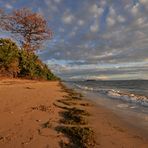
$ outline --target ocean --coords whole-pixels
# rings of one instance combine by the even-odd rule
[[[88,99],[89,99],[99,105],[105,106],[106,107],[110,109],[114,112],[120,115],[124,119],[132,125],[141,127],[148,131],[148,80],[117,80],[113,81],[113,80],[108,81],[88,80],[86,81],[70,81],[66,82],[67,86],[72,88],[80,92]]]
[[[148,107],[148,80],[125,80],[107,81],[102,81],[89,80],[85,81],[74,81],[68,82],[76,88],[81,89],[84,91],[90,91],[97,94],[97,93],[100,94],[106,95],[106,97],[114,99],[119,99],[126,102],[126,101],[132,103],[142,105]]]

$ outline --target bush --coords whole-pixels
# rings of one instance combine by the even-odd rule
[[[36,69],[35,68],[36,63],[35,63],[37,59],[37,56],[32,53],[30,53],[24,50],[21,50],[19,53],[19,63],[20,71],[19,76],[22,77],[29,77],[29,78],[33,77]]]
[[[15,43],[13,42],[9,39],[0,39],[0,74],[14,77],[23,77],[31,79],[36,79],[53,80],[57,80],[58,78],[48,69],[47,65],[43,64],[39,58],[33,52],[29,52],[23,49],[19,50]]]
[[[39,59],[38,56],[37,56],[32,52],[28,52],[25,50],[20,50],[19,55],[19,63],[20,71],[19,76],[22,77],[26,77],[32,79],[40,79],[51,80],[55,80],[58,78],[48,69],[47,65],[43,64]]]
[[[19,65],[18,67],[19,63],[18,59],[19,53],[18,55],[19,50],[16,44],[9,39],[0,39],[0,71],[1,75],[4,75],[16,77],[17,75],[18,72],[19,74]]]

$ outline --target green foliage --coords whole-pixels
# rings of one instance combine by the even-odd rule
[[[19,76],[22,77],[27,77],[31,78],[33,77],[35,72],[34,72],[36,69],[36,63],[35,63],[37,59],[37,56],[32,53],[28,53],[27,51],[23,50],[22,49],[19,53],[19,63],[20,71]]]
[[[48,69],[47,65],[43,64],[33,52],[29,52],[25,50],[20,50],[19,55],[19,62],[20,72],[19,76],[22,77],[26,77],[32,79],[40,79],[51,80],[55,80],[58,78]]]
[[[19,62],[18,64],[18,59],[19,53],[18,55],[19,50],[16,44],[9,39],[0,39],[0,73],[3,75],[4,74],[8,75],[13,76],[15,77],[19,71],[19,66],[18,68]]]
[[[23,49],[21,50],[20,51],[14,42],[13,42],[9,39],[0,39],[0,74],[4,73],[4,74],[8,73],[10,75],[14,77],[23,77],[31,79],[36,79],[53,80],[57,80],[57,77],[48,69],[47,65],[43,64],[39,59],[33,52],[29,52]]]

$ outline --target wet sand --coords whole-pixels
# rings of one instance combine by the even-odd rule
[[[58,125],[59,127],[61,117],[60,113],[62,109],[54,105],[58,100],[63,99],[66,94],[61,87],[58,82],[36,81],[27,80],[7,79],[1,79],[0,82],[0,144],[0,148],[58,148],[61,146],[59,144],[61,140],[69,142],[69,139],[61,133],[55,130]],[[105,108],[96,106],[90,101],[82,100],[82,102],[87,102],[92,105],[85,106],[85,110],[86,110],[92,115],[88,117],[88,125],[93,128],[95,134],[96,148],[134,148],[148,148],[148,136],[137,129],[129,126],[126,122],[122,121],[117,115],[113,113],[109,110]]]
[[[119,116],[117,116],[119,115],[112,112],[112,111],[101,106],[96,105],[95,107],[95,104],[93,108],[90,108],[90,112],[94,115],[90,117],[90,124],[92,125],[93,129],[95,129],[97,145],[98,148],[134,148],[147,148],[148,146],[148,135],[147,131],[144,131],[138,128],[138,126],[136,127],[134,127]],[[132,120],[132,119],[133,118],[129,119]]]

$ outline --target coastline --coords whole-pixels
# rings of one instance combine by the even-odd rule
[[[133,147],[134,148],[140,148],[138,147],[147,148],[148,146],[148,135],[147,131],[142,130],[137,127],[133,126],[127,122],[123,119],[121,118],[123,117],[118,115],[120,114],[116,114],[111,110],[100,105],[94,103],[93,106],[94,104],[93,108],[91,108],[89,112],[90,112],[94,115],[92,117],[91,115],[90,121],[89,121],[95,131],[97,138],[98,143],[98,147],[109,148],[107,147],[114,148],[118,148],[122,147],[129,148]],[[129,119],[132,120],[132,119],[133,118]]]
[[[81,95],[65,87],[58,81],[37,81],[31,80],[9,79],[1,79],[0,84],[0,99],[1,103],[0,114],[1,121],[0,124],[0,147],[6,148],[15,147],[47,147],[45,148],[53,147],[57,148],[60,147],[69,146],[69,144],[74,137],[73,137],[65,132],[70,131],[69,128],[65,130],[65,128],[61,130],[59,127],[63,126],[70,127],[86,127],[85,130],[80,129],[72,128],[79,134],[80,130],[82,132],[86,130],[89,134],[84,140],[83,142],[89,143],[91,147],[95,148],[104,147],[102,148],[115,147],[119,148],[125,147],[144,148],[148,147],[148,136],[146,136],[137,129],[133,127],[131,127],[119,117],[108,109],[101,106],[97,106],[89,100],[83,99]],[[64,115],[69,115],[69,114],[73,116],[74,114],[78,115],[79,113],[79,118],[68,118]],[[75,112],[70,110],[75,108]],[[80,140],[76,142],[80,144]],[[69,108],[65,107],[69,106]]]

